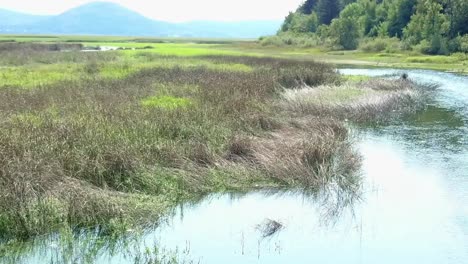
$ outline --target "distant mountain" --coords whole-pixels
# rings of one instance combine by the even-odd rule
[[[28,31],[35,33],[75,34],[112,35],[165,35],[169,34],[175,29],[172,24],[163,22],[155,21],[145,17],[120,5],[108,2],[93,2],[72,9],[61,14],[47,19],[31,25]]]
[[[236,22],[202,21],[196,21],[178,24],[183,28],[189,30],[183,35],[197,37],[214,37],[219,36],[219,37],[242,38],[257,38],[261,36],[277,34],[276,33],[283,21],[273,21],[266,20],[262,21],[240,21]]]
[[[45,19],[49,16],[32,15],[8,10],[0,8],[0,26],[12,26],[25,25],[35,23]]]
[[[171,36],[190,37],[246,38],[254,38],[264,35],[270,35],[275,33],[281,24],[281,21],[250,21],[230,22],[208,21],[198,21],[183,23],[172,23],[161,21],[153,20],[117,4],[108,2],[93,2],[69,10],[59,15],[53,16],[36,16],[0,9],[0,33],[59,34],[102,35],[137,36],[160,36],[167,37]]]

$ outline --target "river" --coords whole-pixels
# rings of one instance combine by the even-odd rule
[[[333,196],[326,200],[323,195],[310,196],[299,191],[266,190],[244,194],[214,194],[196,203],[181,204],[167,221],[136,239],[130,251],[143,251],[156,245],[167,250],[177,251],[179,258],[192,260],[196,263],[352,263],[407,264],[421,263],[430,264],[457,264],[468,263],[468,77],[434,71],[416,70],[404,70],[412,80],[440,84],[426,109],[411,116],[380,127],[362,128],[357,132],[358,148],[363,157],[362,177],[363,187],[358,199],[337,199]],[[47,263],[55,254],[57,246],[52,239],[30,250],[22,261],[26,263]],[[122,251],[110,253],[106,250],[100,250],[95,263],[127,263],[134,260]],[[342,74],[357,75],[382,76],[401,74],[401,70],[381,69],[340,69]],[[272,235],[265,238],[259,228],[268,218],[282,224],[282,228]]]

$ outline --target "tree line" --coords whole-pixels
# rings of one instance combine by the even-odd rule
[[[453,52],[468,52],[468,0],[305,0],[295,12],[289,13],[281,27],[279,34],[285,33],[308,34],[312,33],[322,39],[327,39],[335,45],[343,49],[356,49],[361,39],[366,38],[396,38],[402,41],[402,46],[411,47],[418,46],[422,52],[430,54],[445,54]]]

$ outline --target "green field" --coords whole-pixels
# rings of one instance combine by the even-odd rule
[[[200,38],[196,39],[164,38],[113,37],[83,36],[54,36],[0,35],[0,43],[4,41],[53,43],[57,42],[74,43],[81,43],[88,47],[103,46],[109,46],[140,49],[145,47],[147,52],[170,56],[193,56],[216,55],[239,55],[277,57],[304,60],[316,60],[341,65],[376,67],[405,68],[429,69],[464,73],[468,73],[468,54],[456,54],[448,56],[436,55],[425,55],[413,52],[387,53],[355,51],[329,51],[323,48],[303,48],[291,46],[281,47],[263,46],[254,40],[206,39]],[[127,50],[128,56],[130,57],[140,52]]]

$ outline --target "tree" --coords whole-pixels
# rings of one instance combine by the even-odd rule
[[[309,15],[301,14],[295,14],[291,22],[290,32],[291,31],[292,31],[296,33],[302,33],[315,32],[318,26],[318,21],[317,16],[315,12],[313,12],[313,13]]]
[[[362,25],[359,23],[360,17],[363,17],[364,13],[363,7],[356,3],[354,3],[347,6],[341,13],[339,19],[333,19],[330,28],[330,36],[335,39],[335,43],[343,47],[344,49],[349,50],[356,49],[358,45],[358,41],[361,35],[360,30]]]
[[[430,54],[443,53],[444,45],[446,46],[445,42],[447,42],[445,36],[449,30],[449,21],[446,14],[443,13],[443,5],[436,0],[418,0],[416,13],[412,16],[409,24],[404,30],[404,37],[412,44],[417,44],[424,40],[427,45],[425,52]]]
[[[320,24],[324,24],[329,25],[333,19],[339,16],[340,10],[339,0],[319,0],[317,4],[317,5],[316,9],[319,21]]]
[[[290,30],[291,28],[291,24],[294,17],[294,13],[290,12],[289,11],[288,17],[287,15],[280,29],[281,32],[285,32]]]
[[[402,38],[403,34],[403,30],[411,20],[411,16],[415,13],[416,9],[415,10],[417,0],[396,0],[390,7],[388,20],[389,24],[389,32],[388,32],[391,37],[395,37]]]
[[[356,2],[356,0],[340,0],[340,5],[341,9],[343,9],[348,5],[352,3]]]
[[[468,34],[468,1],[464,0],[447,0],[447,7],[446,13],[448,14],[450,22],[450,27],[449,34],[452,39],[460,35]]]
[[[302,13],[303,14],[310,15],[312,13],[317,2],[317,0],[307,0],[298,8],[298,12]]]
[[[417,45],[417,49],[426,53],[439,54],[460,51],[463,44],[464,50],[467,46],[468,24],[468,0],[304,0],[296,12],[288,15],[281,29],[283,31],[291,31],[295,33],[306,33],[313,32],[320,37],[323,43],[339,45],[346,49],[352,49],[356,47],[360,37],[396,37],[403,40],[404,47],[409,48]]]
[[[365,13],[362,19],[363,21],[363,34],[369,36],[373,36],[377,35],[377,29],[375,29],[379,26],[380,22],[378,21],[377,14],[377,5],[375,1],[364,0],[364,1],[359,2],[362,6],[364,10]]]

